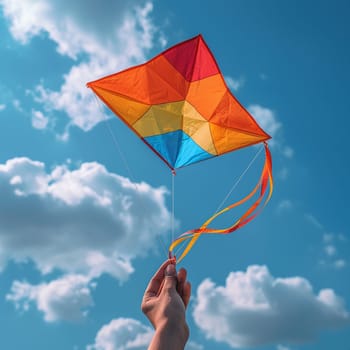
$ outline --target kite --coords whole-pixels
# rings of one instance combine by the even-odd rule
[[[270,137],[231,93],[212,53],[203,39],[201,34],[168,49],[145,63],[88,83],[93,92],[157,155],[164,161],[174,174],[176,169],[255,144],[264,143],[265,161],[258,184],[245,198],[216,213],[197,229],[187,231],[172,242],[169,248],[169,257],[173,257],[174,250],[180,243],[187,244],[178,260],[182,260],[202,234],[228,234],[240,228],[255,218],[272,196],[273,184],[271,155],[266,142]],[[258,197],[242,216],[229,227],[221,229],[214,229],[209,227],[212,221],[220,215],[246,202],[257,194]]]

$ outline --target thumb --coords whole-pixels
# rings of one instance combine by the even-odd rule
[[[174,264],[169,264],[165,270],[165,274],[164,287],[165,290],[175,289],[177,284],[177,276],[176,269]]]

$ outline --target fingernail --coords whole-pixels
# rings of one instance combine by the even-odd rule
[[[175,266],[176,265],[170,264],[166,267],[165,274],[167,276],[174,276],[176,275],[176,271]]]

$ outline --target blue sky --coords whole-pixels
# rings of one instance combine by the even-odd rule
[[[96,100],[85,84],[100,77],[143,62],[171,45],[201,33],[214,54],[232,92],[273,138],[270,143],[274,166],[275,190],[271,201],[260,216],[238,232],[226,237],[203,237],[183,262],[193,286],[193,296],[187,312],[191,335],[187,350],[238,349],[287,350],[348,350],[350,345],[349,321],[350,303],[350,236],[347,224],[350,169],[348,165],[348,93],[350,50],[349,5],[347,1],[214,1],[104,1],[8,0],[0,0],[0,309],[1,347],[5,349],[87,349],[145,349],[153,331],[140,310],[141,297],[149,278],[166,256],[166,249],[171,239],[171,175],[167,167],[131,132]],[[175,201],[176,235],[198,226],[213,213],[258,150],[252,147],[179,170],[175,179]],[[261,154],[231,195],[231,202],[246,194],[257,180],[263,159]],[[229,224],[234,219],[229,215],[220,220],[220,224]]]

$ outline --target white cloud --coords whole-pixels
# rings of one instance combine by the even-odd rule
[[[37,129],[46,129],[46,128],[48,125],[49,120],[48,118],[44,116],[44,114],[40,111],[33,110],[32,113],[32,126]]]
[[[343,259],[338,259],[333,262],[335,263],[333,263],[335,268],[337,269],[341,269],[345,267],[347,265],[345,260]]]
[[[186,344],[185,349],[186,350],[202,350],[205,348],[200,344],[196,343],[192,341],[190,341]]]
[[[165,205],[165,197],[167,192],[165,188],[153,188],[145,183],[133,183],[128,179],[109,172],[99,163],[83,163],[76,169],[70,170],[67,165],[56,166],[48,173],[43,163],[26,158],[14,158],[0,165],[0,190],[2,198],[0,205],[0,269],[5,267],[9,260],[22,261],[30,258],[42,273],[48,273],[55,269],[71,274],[83,274],[92,278],[107,273],[122,281],[128,278],[133,269],[131,262],[134,257],[146,254],[157,246],[157,236],[163,235],[170,227],[170,214]]]
[[[338,270],[345,268],[347,264],[345,260],[339,255],[343,255],[339,251],[341,247],[344,248],[347,242],[343,235],[337,235],[330,233],[323,233],[323,249],[325,254],[325,258],[320,262],[323,264],[334,268]]]
[[[277,135],[276,134],[281,127],[281,123],[277,121],[277,119],[274,112],[270,109],[259,105],[250,105],[249,107],[248,105],[248,110],[256,120],[261,127],[273,138]]]
[[[64,77],[64,82],[59,90],[53,92],[42,85],[36,87],[36,101],[42,104],[46,112],[59,111],[64,111],[69,119],[64,131],[59,133],[64,134],[63,140],[67,138],[69,127],[73,125],[87,131],[104,119],[102,112],[95,100],[91,91],[85,87],[87,82],[145,60],[146,53],[153,47],[154,35],[157,31],[150,16],[152,9],[152,3],[139,0],[117,1],[107,0],[102,7],[99,2],[46,0],[13,0],[0,0],[5,16],[9,19],[11,33],[15,39],[23,43],[28,43],[32,37],[44,34],[51,40],[57,44],[57,49],[60,54],[70,57],[75,63]],[[163,35],[159,35],[161,41]]]
[[[286,145],[283,139],[282,124],[279,122],[275,112],[269,108],[267,108],[257,104],[249,105],[247,109],[251,115],[255,118],[260,127],[268,133],[272,138],[269,142],[270,146],[278,150],[284,157],[289,159],[294,156],[294,150],[290,146]],[[282,177],[283,173],[279,176]]]
[[[290,210],[293,206],[292,202],[290,200],[286,199],[285,200],[281,200],[278,205],[277,209],[280,211],[286,211]]]
[[[235,79],[229,76],[225,76],[225,80],[229,88],[235,91],[237,91],[242,87],[244,83],[244,79],[243,78]]]
[[[81,0],[76,1],[42,0],[1,0],[0,3],[3,7],[4,15],[10,20],[10,29],[12,34],[15,39],[23,43],[28,43],[30,39],[43,33],[48,35],[51,40],[57,44],[57,49],[60,54],[69,56],[74,59],[81,53],[94,54],[95,49],[102,49],[103,53],[107,55],[106,49],[117,52],[126,47],[118,49],[115,45],[120,43],[112,43],[113,38],[124,34],[118,31],[121,26],[126,25],[126,17],[129,21],[134,12],[130,12],[130,8],[134,7],[145,2],[132,0],[118,1],[106,0],[103,6],[96,2],[88,2]],[[146,42],[150,40],[146,31],[144,38]],[[137,13],[140,17],[145,14],[139,9]],[[135,45],[134,51],[139,50],[140,45]],[[142,23],[143,18],[134,19]],[[42,19],[37,22],[37,18]],[[115,26],[119,23],[119,27]]]
[[[324,247],[325,252],[327,256],[331,257],[337,254],[337,251],[335,246],[329,244]]]
[[[32,285],[26,282],[14,281],[9,294],[7,294],[6,299],[13,302],[17,309],[27,311],[32,303],[36,304],[37,309],[44,313],[44,319],[48,322],[52,322],[60,320],[71,321],[76,321],[87,315],[87,309],[93,305],[93,303],[90,291],[93,285],[86,276],[78,275],[67,275],[56,280],[46,283],[42,283],[38,285]]]
[[[323,230],[323,237],[322,241],[324,256],[320,262],[322,265],[334,268],[338,270],[344,269],[347,265],[346,260],[341,256],[344,254],[341,250],[346,249],[347,239],[341,234],[326,233],[323,228],[321,224],[318,227]]]
[[[13,105],[16,110],[20,112],[24,112],[24,110],[21,105],[21,103],[18,99],[14,99],[12,102]]]
[[[109,324],[103,326],[98,332],[95,338],[95,343],[87,346],[86,350],[147,350],[149,344],[153,336],[154,332],[152,328],[144,325],[139,321],[131,318],[120,318],[112,320]],[[203,350],[204,347],[194,342],[189,341],[184,349],[189,350]]]
[[[225,286],[217,286],[209,279],[204,280],[197,289],[197,296],[193,314],[197,326],[203,331],[207,338],[226,343],[233,347],[250,347],[276,343],[278,344],[302,342],[310,340],[319,332],[325,329],[340,327],[349,323],[350,319],[349,314],[346,310],[342,300],[330,289],[324,289],[315,294],[310,283],[305,279],[300,277],[284,278],[273,278],[266,266],[249,266],[246,272],[232,272],[228,275]]]
[[[149,327],[136,320],[128,318],[119,318],[111,321],[109,324],[105,325],[101,328],[96,336],[94,344],[87,346],[87,350],[126,350],[130,349],[135,350],[146,350],[153,336],[153,330]]]
[[[0,104],[0,112],[6,109],[6,105],[4,104]]]
[[[277,348],[277,350],[288,350],[291,348],[282,345],[278,345]]]
[[[289,146],[287,146],[285,147],[284,148],[282,152],[283,154],[286,158],[292,158],[294,154],[294,150]]]

